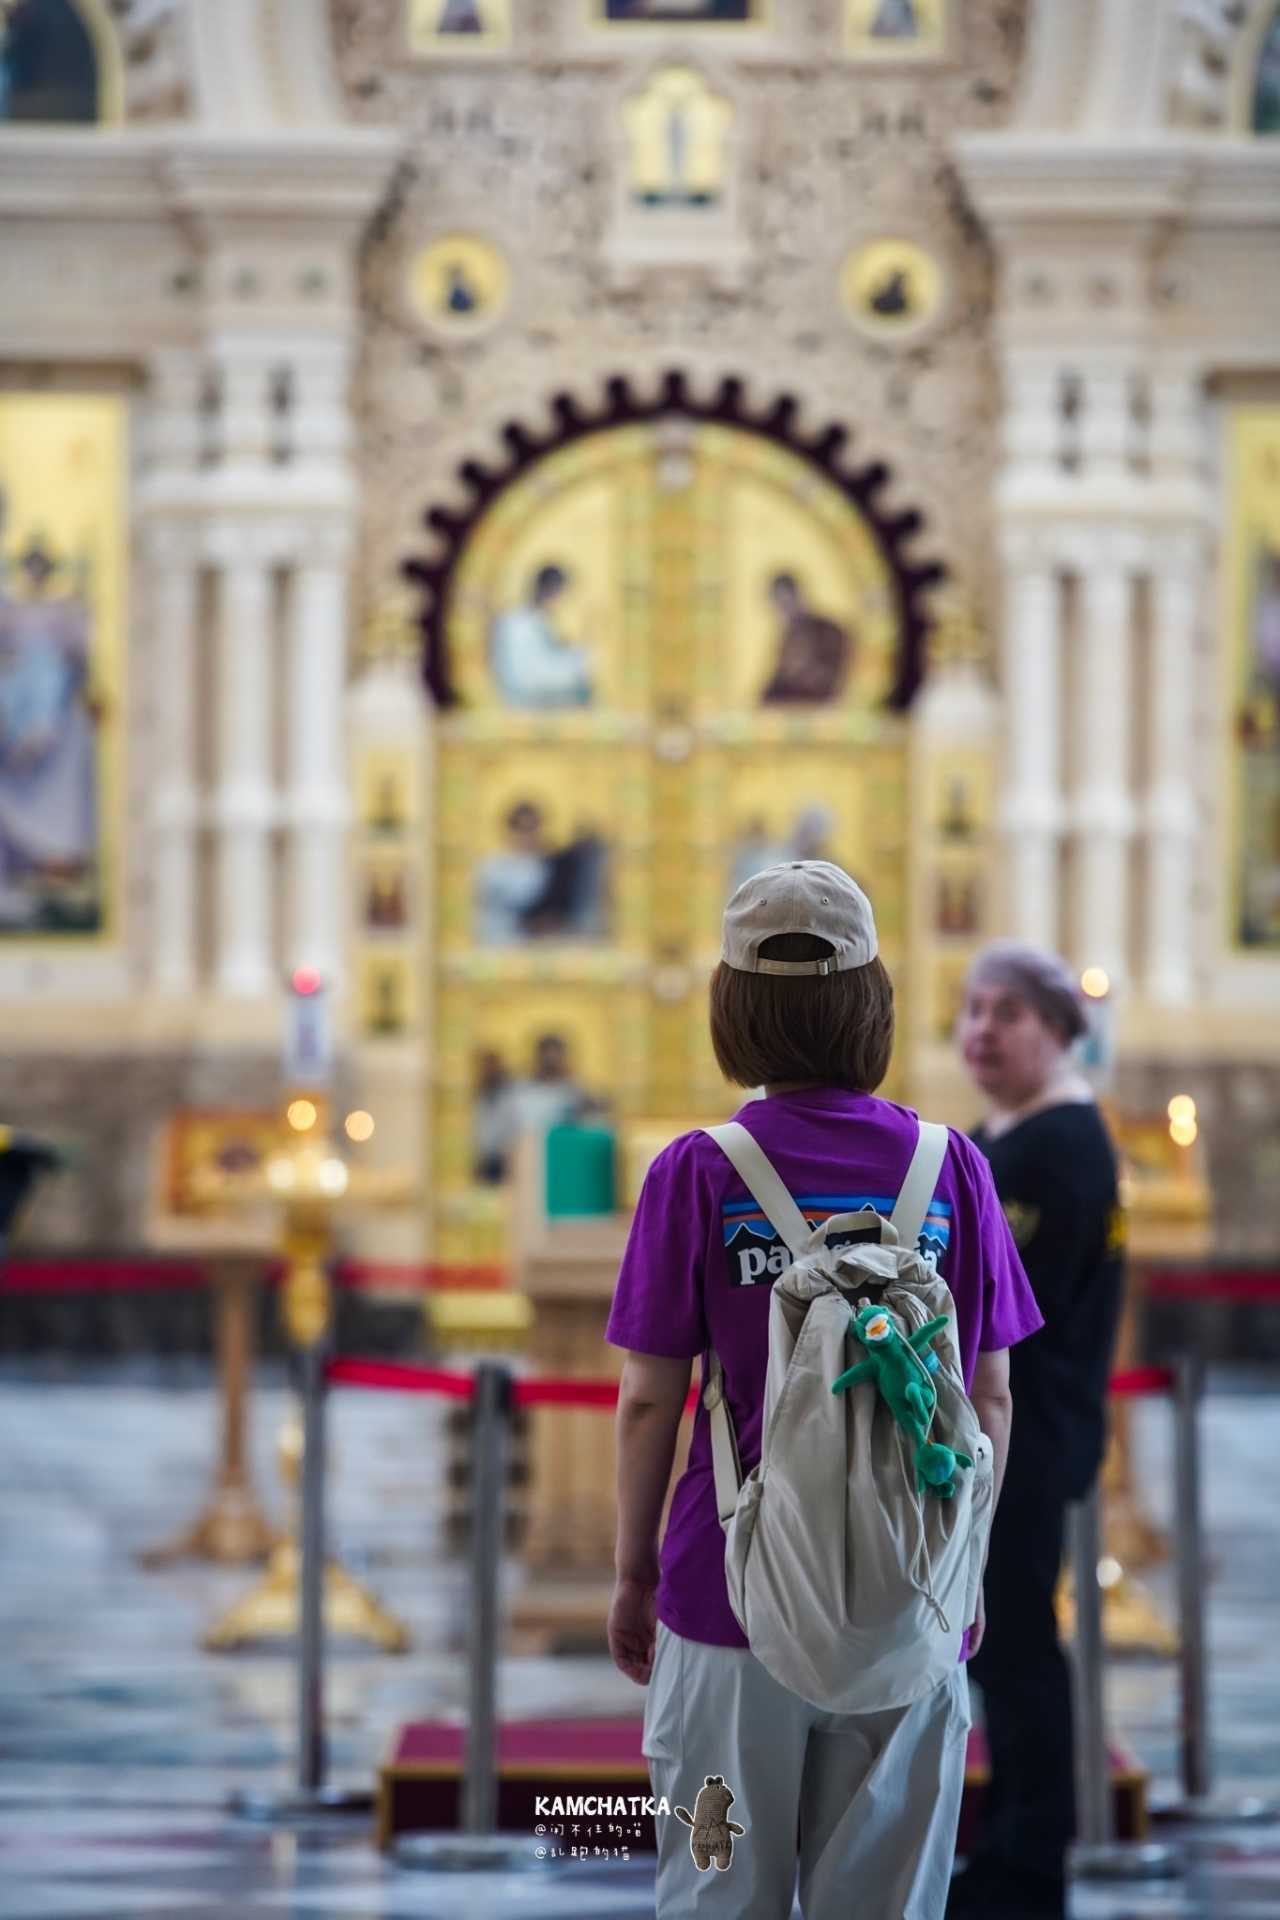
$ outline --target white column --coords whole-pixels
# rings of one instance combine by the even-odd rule
[[[1115,987],[1127,979],[1127,867],[1133,823],[1128,737],[1132,698],[1132,556],[1119,544],[1101,533],[1089,539],[1080,580],[1079,670],[1076,676],[1075,730],[1078,747],[1072,821],[1075,837],[1076,888],[1072,952],[1079,965],[1102,967]]]
[[[1193,859],[1196,819],[1193,779],[1195,747],[1193,719],[1194,646],[1201,545],[1193,534],[1165,538],[1159,543],[1152,587],[1150,668],[1149,779],[1142,818],[1147,837],[1143,937],[1143,982],[1147,996],[1159,1005],[1187,1005],[1193,997],[1192,935]]]
[[[1105,354],[1099,352],[1086,360],[1081,368],[1081,405],[1079,425],[1079,447],[1082,478],[1089,489],[1097,491],[1128,487],[1132,479],[1129,462],[1132,445],[1132,384],[1135,363],[1127,349]]]
[[[205,369],[198,354],[185,346],[157,349],[148,359],[148,385],[142,413],[143,464],[136,505],[142,530],[146,588],[145,655],[136,691],[148,714],[147,804],[150,828],[150,908],[143,971],[158,991],[184,997],[196,985],[196,836],[199,802],[196,784],[196,698],[200,548],[200,409]]]
[[[214,538],[222,560],[218,584],[217,771],[212,816],[218,837],[215,941],[217,989],[229,997],[251,997],[267,993],[272,983],[272,894],[269,834],[275,815],[271,770],[272,728],[272,576],[266,550],[255,551],[251,528],[242,522],[221,525]]]
[[[152,724],[150,811],[152,842],[152,904],[148,956],[152,981],[163,994],[187,995],[196,983],[196,837],[198,798],[195,780],[197,637],[199,610],[198,556],[194,541],[178,530],[156,526],[150,539],[152,632],[149,663]]]
[[[1004,543],[1005,586],[1002,647],[1006,781],[1000,820],[1007,839],[1011,893],[1009,908],[1012,931],[1021,939],[1053,948],[1058,938],[1058,839],[1062,825],[1061,774],[1061,619],[1057,577],[1047,547],[1034,536],[1006,535]]]
[[[1058,480],[1065,433],[1061,399],[1062,383],[1061,356],[1055,352],[1020,348],[1006,353],[1003,369],[1004,409],[1002,428],[1003,467],[1000,482],[1000,495],[1012,505],[1025,498],[1027,487],[1035,488]]]
[[[287,801],[290,920],[288,947],[290,966],[313,966],[327,981],[338,983],[342,974],[345,903],[343,839],[348,817],[343,744],[343,708],[346,674],[347,585],[346,543],[339,528],[329,537],[318,529],[292,580],[288,664],[288,788]]]

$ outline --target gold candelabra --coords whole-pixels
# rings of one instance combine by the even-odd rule
[[[413,1194],[409,1170],[353,1168],[340,1154],[331,1134],[329,1101],[321,1092],[309,1091],[289,1099],[280,1148],[254,1169],[202,1169],[197,1197],[209,1211],[231,1211],[271,1203],[281,1216],[283,1257],[282,1314],[287,1337],[300,1355],[312,1354],[327,1338],[332,1322],[332,1284],[329,1271],[339,1210],[404,1204]],[[300,1602],[297,1498],[288,1533],[273,1549],[263,1577],[209,1628],[202,1642],[208,1650],[228,1650],[258,1639],[292,1636],[300,1629]],[[325,1558],[323,1619],[327,1632],[360,1637],[389,1652],[405,1651],[409,1643],[408,1630],[335,1560]],[[286,1482],[296,1489],[303,1459],[301,1426],[295,1415],[281,1435],[281,1466]]]

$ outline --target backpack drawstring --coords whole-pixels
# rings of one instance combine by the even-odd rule
[[[909,1574],[912,1587],[930,1605],[944,1634],[952,1632],[949,1620],[934,1591],[932,1568],[924,1517],[927,1496],[920,1493],[916,1484],[914,1460],[909,1460],[904,1448],[901,1455],[912,1499],[911,1504],[917,1519],[918,1535]],[[929,1371],[921,1356],[907,1342],[907,1348],[932,1387]],[[928,1442],[937,1410],[938,1396],[934,1388],[934,1401],[926,1428],[924,1444]],[[924,1585],[917,1577],[918,1563],[922,1556],[924,1561]]]

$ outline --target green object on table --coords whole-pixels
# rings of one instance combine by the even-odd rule
[[[612,1131],[599,1126],[565,1123],[548,1129],[545,1148],[546,1208],[548,1217],[590,1216],[613,1213],[615,1206],[615,1167],[616,1143]]]

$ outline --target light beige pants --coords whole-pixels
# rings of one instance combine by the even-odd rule
[[[943,1920],[954,1853],[970,1716],[965,1666],[915,1706],[861,1715],[825,1714],[776,1682],[749,1651],[685,1639],[658,1622],[654,1665],[646,1697],[643,1744],[655,1798],[669,1800],[671,1815],[658,1814],[657,1920],[713,1915],[740,1920],[790,1920],[797,1883],[805,1920]],[[693,1816],[692,1827],[676,1816],[677,1805]],[[729,1821],[746,1830],[733,1835]]]

